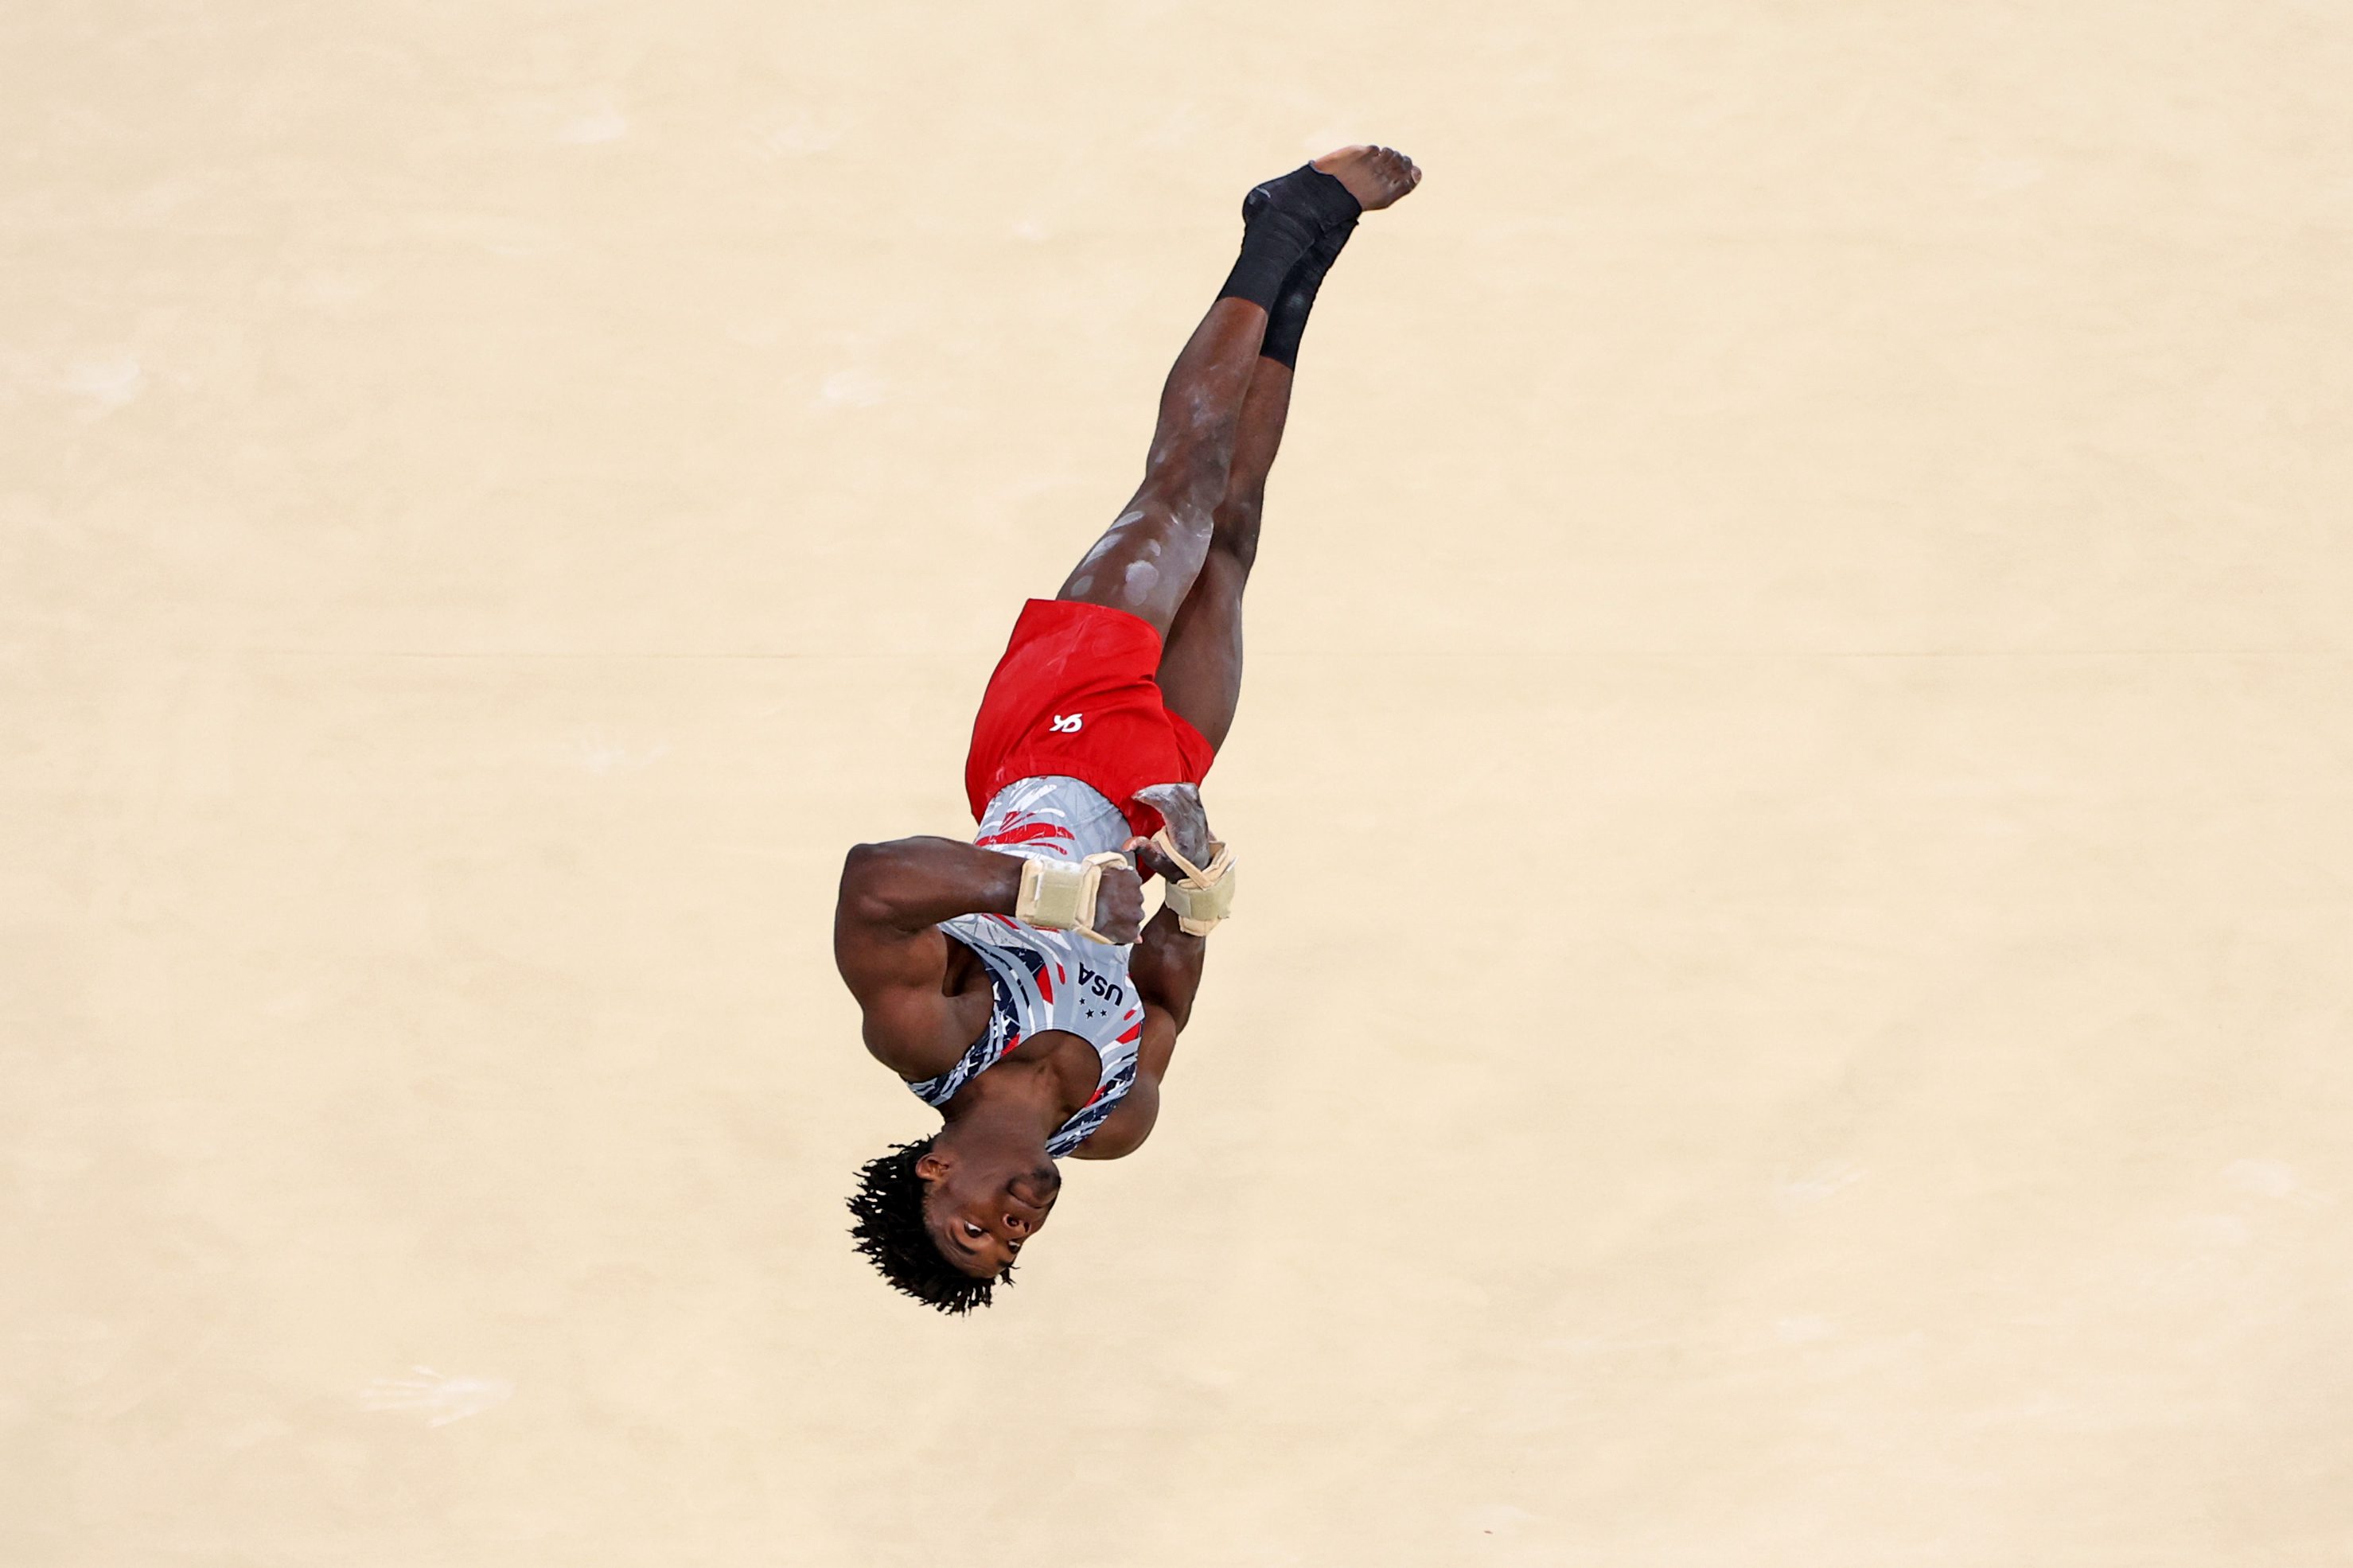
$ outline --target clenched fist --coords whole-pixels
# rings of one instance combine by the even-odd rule
[[[1144,918],[1143,879],[1135,869],[1125,865],[1105,866],[1096,893],[1091,933],[1115,944],[1130,944],[1139,940]]]

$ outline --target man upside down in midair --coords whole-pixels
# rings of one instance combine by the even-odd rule
[[[1200,983],[1207,934],[1231,908],[1232,855],[1209,837],[1198,790],[1235,717],[1242,667],[1242,595],[1257,546],[1263,489],[1284,427],[1298,346],[1318,289],[1362,213],[1391,206],[1419,183],[1419,170],[1393,149],[1356,145],[1254,188],[1244,200],[1245,240],[1226,285],[1176,362],[1164,386],[1143,485],[1050,600],[1029,601],[984,694],[966,764],[965,789],[981,828],[973,844],[925,837],[854,847],[844,867],[835,921],[836,964],[861,1008],[866,1047],[943,1116],[937,1132],[868,1162],[850,1202],[857,1246],[899,1289],[951,1314],[986,1304],[1058,1201],[1060,1158],[1119,1159],[1145,1141],[1159,1113],[1160,1084]],[[1163,910],[1143,924],[1143,873],[1167,883]]]

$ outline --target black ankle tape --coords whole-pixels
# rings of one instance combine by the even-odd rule
[[[1362,207],[1340,181],[1309,164],[1253,189],[1245,199],[1243,209],[1246,229],[1240,253],[1218,298],[1245,298],[1271,313],[1296,266],[1330,230],[1354,222]]]
[[[1356,221],[1352,218],[1324,235],[1294,266],[1270,315],[1260,353],[1295,370],[1298,350],[1322,280],[1353,232]]]

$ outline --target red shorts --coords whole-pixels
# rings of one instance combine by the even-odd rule
[[[1031,599],[1026,603],[1005,653],[989,680],[976,718],[965,773],[966,794],[976,822],[999,790],[1024,778],[1053,774],[1078,778],[1111,800],[1140,835],[1156,831],[1163,820],[1156,809],[1134,798],[1135,791],[1157,784],[1202,782],[1214,759],[1214,751],[1193,724],[1166,708],[1155,678],[1162,641],[1148,623],[1124,611],[1088,603]]]

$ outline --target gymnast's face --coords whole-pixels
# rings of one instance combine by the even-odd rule
[[[1002,1273],[1045,1222],[1058,1198],[1061,1177],[1050,1161],[1023,1161],[1011,1166],[935,1151],[918,1161],[916,1171],[926,1183],[924,1214],[934,1244],[955,1268],[976,1278],[993,1278]]]

